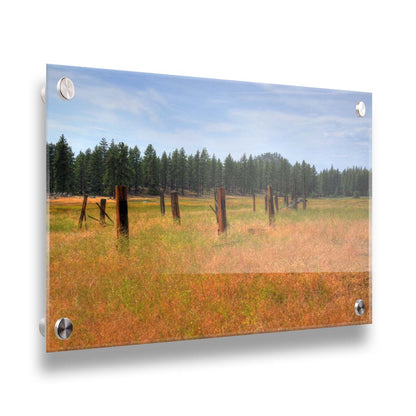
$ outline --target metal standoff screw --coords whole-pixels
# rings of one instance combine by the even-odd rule
[[[46,333],[46,318],[44,317],[40,319],[39,324],[39,330],[42,336],[45,337]]]
[[[362,299],[358,299],[355,303],[355,311],[356,315],[361,316],[364,314],[365,310],[365,304],[363,300]]]
[[[359,101],[356,105],[356,115],[361,118],[365,116],[366,112],[366,107],[364,103],[365,102]]]
[[[57,86],[58,95],[65,101],[69,101],[73,98],[75,94],[75,90],[73,82],[69,78],[65,77],[63,77],[58,81]]]
[[[70,319],[66,318],[61,318],[56,321],[55,326],[55,334],[58,338],[62,340],[66,340],[69,339],[72,334],[73,330],[73,325]]]
[[[41,98],[43,103],[45,104],[46,102],[46,86],[44,83],[41,88]]]

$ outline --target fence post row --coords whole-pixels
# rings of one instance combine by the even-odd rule
[[[123,247],[128,247],[129,229],[127,191],[127,186],[117,185],[115,188],[117,236],[118,240]],[[218,187],[215,193],[215,210],[211,205],[210,207],[216,215],[218,226],[218,234],[224,233],[227,228],[226,205],[226,195],[224,187]],[[268,212],[269,222],[269,226],[275,221],[275,213],[277,213],[279,208],[278,194],[273,195],[272,185],[268,185],[265,197],[265,211]],[[180,224],[181,221],[179,203],[179,196],[177,191],[171,191],[171,206],[173,219]],[[106,216],[112,221],[106,212],[106,199],[103,197],[98,205],[100,209],[100,223],[105,226],[106,220]],[[78,226],[80,230],[84,221],[86,226],[86,211],[88,195],[84,195]],[[160,195],[160,205],[161,215],[165,215],[165,199],[163,191]],[[297,210],[296,184],[292,191],[292,207]],[[256,196],[253,191],[252,198],[252,206],[253,212],[256,212]],[[288,207],[289,205],[289,194],[283,195],[283,204]],[[306,191],[303,194],[303,208],[306,209]]]

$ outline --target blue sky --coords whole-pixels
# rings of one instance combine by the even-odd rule
[[[372,97],[370,93],[321,89],[187,77],[51,65],[47,65],[47,141],[55,143],[63,133],[75,153],[95,146],[104,137],[108,140],[122,141],[130,146],[137,145],[143,153],[150,142],[160,156],[163,151],[169,152],[182,146],[188,154],[204,148],[223,160],[229,152],[235,158],[240,158],[243,153],[256,155],[267,152],[279,152],[292,163],[303,160],[316,165],[318,170],[333,166],[340,169],[351,166],[371,167],[371,139]],[[65,102],[58,97],[56,86],[59,79],[64,76],[71,78],[75,86],[75,97],[70,101]],[[365,102],[367,112],[365,118],[358,118],[355,114],[355,106],[358,101]]]

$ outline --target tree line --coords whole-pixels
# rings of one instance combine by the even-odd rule
[[[155,195],[168,190],[177,190],[183,194],[188,191],[198,195],[207,194],[220,186],[224,186],[228,194],[244,195],[265,191],[268,184],[281,195],[317,197],[360,196],[368,196],[372,170],[360,167],[347,168],[341,171],[332,167],[318,172],[316,168],[305,161],[292,164],[278,153],[267,153],[255,156],[245,154],[238,160],[229,155],[223,160],[208,152],[205,148],[193,154],[187,154],[183,148],[158,156],[150,143],[143,154],[137,146],[130,147],[122,142],[117,143],[113,140],[109,143],[104,138],[91,150],[81,151],[75,156],[65,136],[61,135],[57,143],[47,143],[48,187],[49,194],[89,194],[114,196],[115,185],[126,185],[132,195],[144,192]]]

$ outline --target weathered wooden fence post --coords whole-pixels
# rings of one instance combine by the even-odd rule
[[[306,175],[304,172],[303,177],[303,209],[306,210]]]
[[[296,211],[298,207],[297,204],[297,177],[295,169],[293,169],[293,190],[292,197],[293,207]]]
[[[268,192],[266,192],[264,200],[265,200],[265,212],[267,212],[268,208],[267,193]]]
[[[171,201],[172,215],[174,220],[180,224],[180,213],[178,197],[178,192],[176,191],[172,191],[171,194]]]
[[[164,194],[163,191],[160,195],[160,205],[161,215],[165,215],[165,201]]]
[[[86,225],[86,209],[88,197],[88,195],[84,195],[83,202],[81,210],[81,213],[79,218],[79,222],[78,226],[81,230],[83,221],[84,221]]]
[[[306,210],[307,206],[306,191],[305,186],[304,184],[303,195],[303,210]]]
[[[269,225],[271,225],[273,223],[274,219],[274,212],[273,195],[272,188],[269,184],[267,187],[267,199],[268,205],[269,221]]]
[[[106,203],[106,199],[101,199],[100,202],[100,223],[103,225],[105,225],[105,215]]]
[[[226,210],[225,192],[225,188],[220,186],[217,190],[217,206],[218,228],[218,233],[220,234],[225,232],[227,227]]]
[[[256,204],[255,195],[254,191],[252,196],[253,200],[253,212],[257,211],[256,210]]]
[[[126,186],[118,185],[115,187],[116,205],[116,215],[117,233],[117,237],[120,245],[118,246],[122,249],[128,248],[129,231],[128,214],[127,191]]]

